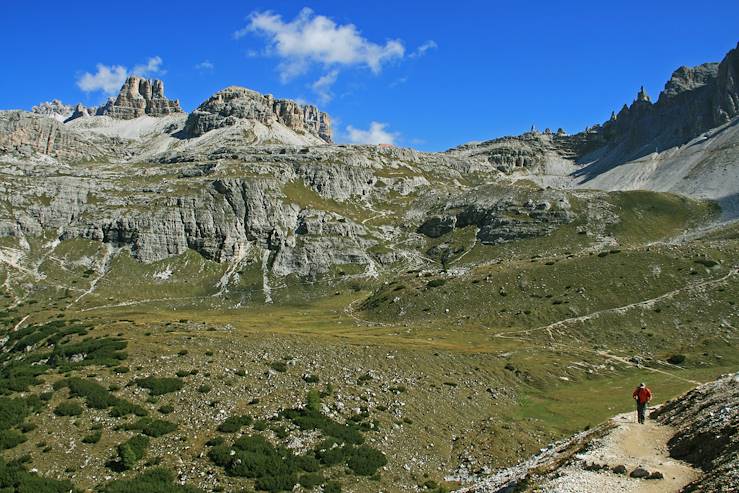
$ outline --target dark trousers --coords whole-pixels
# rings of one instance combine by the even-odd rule
[[[647,407],[647,403],[639,403],[637,402],[638,423],[643,424],[644,424],[646,415]]]

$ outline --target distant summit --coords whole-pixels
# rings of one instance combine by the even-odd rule
[[[31,112],[40,115],[50,117],[62,122],[69,118],[73,114],[73,110],[72,106],[64,104],[59,99],[55,99],[50,102],[43,102],[35,106],[33,106]]]
[[[135,76],[130,76],[125,82],[117,98],[103,106],[101,114],[122,119],[131,119],[146,115],[157,117],[169,115],[175,113],[183,113],[178,100],[170,100],[164,96],[164,83],[160,80],[150,80]]]
[[[86,116],[101,116],[105,115],[119,119],[132,119],[147,115],[157,117],[183,112],[178,100],[170,100],[164,96],[164,82],[157,79],[147,79],[137,76],[130,76],[125,81],[116,99],[111,98],[106,104],[100,107],[86,107],[79,103],[67,121]]]
[[[314,105],[301,105],[294,101],[285,99],[276,99],[271,95],[264,95],[244,87],[230,86],[218,92],[209,98],[189,115],[185,128],[186,133],[190,136],[197,137],[211,130],[234,125],[240,120],[252,120],[269,126],[277,121],[298,134],[308,133],[316,136],[326,143],[332,143],[331,123],[328,114],[320,111]]]

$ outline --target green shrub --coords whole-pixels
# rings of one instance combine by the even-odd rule
[[[283,373],[287,371],[288,367],[286,363],[282,361],[276,361],[269,364],[270,368],[277,372]]]
[[[315,413],[320,413],[321,395],[319,391],[315,389],[311,389],[306,395],[306,401],[305,408],[309,411]]]
[[[114,368],[113,367],[113,372],[119,374],[123,374],[128,373],[130,372],[130,368],[125,366],[119,366]]]
[[[106,409],[117,403],[118,398],[109,392],[110,391],[101,385],[95,382],[75,377],[71,378],[65,380],[66,384],[70,391],[70,395],[81,397],[84,399],[87,406],[94,409]]]
[[[54,413],[58,416],[78,416],[82,414],[83,410],[82,406],[78,403],[73,401],[66,401],[61,403],[54,409]]]
[[[203,393],[208,393],[212,390],[212,386],[208,384],[201,384],[197,389],[198,392]]]
[[[340,483],[336,481],[329,481],[324,485],[323,492],[324,493],[341,493],[342,491],[341,483]]]
[[[0,398],[0,430],[6,430],[19,425],[23,422],[30,413],[28,402],[26,400],[14,398]]]
[[[678,365],[683,364],[686,360],[686,356],[683,354],[674,354],[667,358],[667,362],[674,365]]]
[[[323,483],[324,479],[320,474],[316,473],[309,473],[299,476],[299,482],[304,488],[312,489],[318,486]]]
[[[118,463],[123,470],[128,470],[134,467],[137,462],[144,458],[145,454],[151,440],[147,436],[141,435],[137,435],[122,443],[117,446],[118,459]]]
[[[247,426],[252,424],[253,420],[251,416],[245,415],[239,416],[233,416],[228,418],[222,423],[218,427],[218,431],[226,433],[234,433],[240,430],[243,426]]]
[[[0,450],[4,450],[13,448],[22,443],[26,441],[26,437],[21,433],[15,430],[0,430]]]
[[[328,437],[333,437],[342,442],[357,444],[363,443],[363,438],[356,424],[350,422],[343,424],[337,422],[315,410],[307,409],[294,409],[283,411],[282,415],[291,421],[302,430],[306,431],[313,430],[318,430]]]
[[[294,485],[298,483],[297,473],[291,473],[275,475],[268,475],[257,478],[255,485],[255,489],[270,492],[292,491]]]
[[[712,268],[717,266],[720,264],[716,261],[708,258],[699,258],[701,259],[696,259],[695,262],[709,268]]]
[[[145,435],[152,437],[159,437],[177,430],[178,426],[177,424],[169,421],[149,418],[147,416],[132,423],[128,423],[123,426],[124,429],[129,430],[139,430]]]
[[[447,281],[444,279],[434,279],[430,281],[425,285],[429,288],[433,288],[440,287],[445,285]]]
[[[315,472],[315,458],[312,462],[310,456],[295,456],[289,449],[282,447],[276,447],[263,437],[257,435],[253,436],[244,436],[235,441],[232,447],[224,445],[217,445],[210,449],[208,456],[212,462],[224,468],[228,475],[255,479],[255,489],[273,492],[284,491],[291,491],[298,482],[298,471]],[[306,471],[303,466],[308,467],[311,471]]]
[[[107,485],[102,489],[102,493],[202,493],[202,490],[191,486],[175,484],[175,477],[173,473],[163,468],[153,468],[131,479],[113,481]]]
[[[266,420],[256,420],[253,424],[253,429],[257,431],[264,431],[268,428],[268,424]]]
[[[190,372],[186,370],[179,370],[176,372],[176,376],[180,378],[183,378],[190,375]]]
[[[37,425],[33,423],[27,422],[23,422],[19,427],[20,431],[23,433],[28,433],[36,429],[37,429]]]
[[[178,352],[178,356],[184,356],[188,354],[190,352],[186,349],[183,349]]]
[[[166,377],[161,378],[155,377],[145,377],[147,378],[136,379],[135,382],[138,386],[149,390],[151,395],[155,396],[175,392],[183,388],[184,382],[178,378]]]
[[[171,404],[167,404],[162,406],[157,410],[162,414],[169,414],[173,412],[174,412],[174,406],[170,405]]]
[[[44,478],[27,470],[20,459],[9,463],[0,458],[0,492],[5,493],[25,493],[29,492],[40,493],[79,493],[79,490],[74,487],[71,482]]]
[[[127,416],[131,414],[141,417],[148,415],[148,411],[141,406],[122,399],[119,399],[114,405],[111,409],[110,414],[113,417],[122,417]]]
[[[102,436],[102,432],[98,430],[82,438],[82,443],[91,444],[95,444],[99,442]]]
[[[222,445],[225,443],[225,438],[221,436],[217,436],[210,439],[206,442],[206,446],[211,447]]]
[[[365,445],[353,448],[348,456],[347,465],[355,474],[366,476],[370,476],[376,473],[379,468],[387,464],[386,456],[381,452]]]
[[[75,377],[59,381],[54,384],[56,388],[68,387],[72,396],[82,397],[88,407],[95,409],[104,409],[111,408],[110,415],[114,417],[121,417],[133,414],[140,416],[144,416],[148,414],[146,410],[140,406],[118,397],[112,394],[110,390],[95,382],[88,380]]]

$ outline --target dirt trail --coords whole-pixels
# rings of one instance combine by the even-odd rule
[[[649,420],[643,425],[637,424],[635,411],[613,417],[612,422],[615,426],[608,434],[594,442],[588,451],[576,456],[578,460],[574,463],[558,470],[556,476],[546,481],[541,487],[541,492],[554,493],[605,493],[618,492],[641,493],[675,493],[700,476],[701,472],[686,463],[670,458],[667,449],[667,442],[675,433],[671,427]],[[648,480],[631,478],[627,475],[637,467],[641,467],[651,472],[659,471],[664,475],[663,479]],[[614,473],[609,470],[593,471],[585,470],[584,465],[593,463],[612,467],[624,464],[628,473],[624,475]]]

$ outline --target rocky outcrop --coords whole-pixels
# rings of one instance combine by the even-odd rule
[[[684,489],[684,492],[718,493],[739,490],[739,373],[726,376],[716,381],[703,385],[680,397],[667,403],[651,415],[659,421],[677,427],[677,433],[668,443],[670,454],[674,458],[686,461],[704,470],[704,476]]]
[[[35,153],[72,162],[80,160],[105,159],[109,156],[118,155],[125,155],[118,140],[97,135],[85,135],[68,129],[56,119],[21,111],[0,111],[0,154],[8,154],[23,158],[33,157]]]
[[[275,99],[270,95],[264,95],[242,87],[231,86],[216,93],[203,103],[189,115],[185,129],[186,134],[191,137],[196,137],[215,129],[234,125],[241,120],[254,120],[268,126],[278,122],[298,133],[311,133],[327,143],[331,143],[332,139],[330,118],[327,114],[319,111],[315,106],[307,105],[300,105],[294,101],[282,99]]]
[[[477,229],[477,239],[484,244],[498,244],[528,238],[549,235],[561,225],[571,223],[576,217],[565,194],[560,192],[552,192],[532,194],[537,199],[525,199],[520,195],[506,191],[502,192],[483,187],[475,190],[476,194],[466,194],[462,197],[448,202],[445,206],[446,214],[431,216],[419,226],[418,232],[433,238],[441,237],[455,229],[474,225]]]
[[[98,112],[101,111],[102,107],[87,107],[79,103],[74,107],[72,112],[65,121],[65,123],[79,118],[98,115]],[[109,104],[112,104],[111,101],[110,99]]]
[[[170,100],[164,96],[164,83],[160,80],[150,80],[135,76],[130,76],[125,82],[115,100],[110,100],[103,107],[96,111],[96,114],[106,115],[113,118],[126,119],[131,119],[146,115],[157,117],[183,112],[178,100]]]
[[[32,107],[32,113],[53,118],[59,121],[64,121],[72,115],[73,111],[72,107],[63,103],[59,99],[55,99],[50,102],[43,102],[38,105]]]

